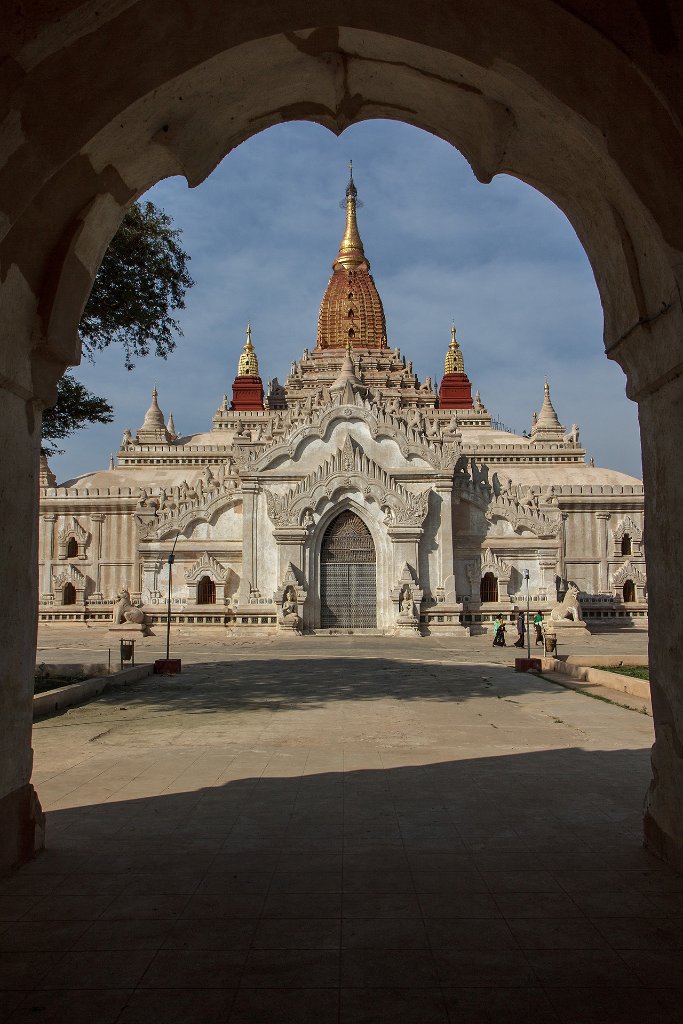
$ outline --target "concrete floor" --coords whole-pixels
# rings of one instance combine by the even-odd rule
[[[208,636],[203,644],[178,636],[186,667],[177,679],[154,678],[35,724],[36,785],[48,815],[48,850],[0,886],[0,1020],[53,1022],[315,1024],[534,1022],[680,1024],[683,995],[683,880],[641,850],[640,811],[649,775],[652,719],[509,670],[515,648],[500,653],[487,642],[344,637],[232,643]],[[41,660],[78,660],[58,629],[41,634]],[[643,650],[645,637],[630,634],[591,639],[594,653]]]

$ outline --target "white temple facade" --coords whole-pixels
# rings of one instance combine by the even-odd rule
[[[295,363],[284,385],[270,380],[265,399],[250,329],[229,402],[226,396],[206,432],[180,438],[159,408],[156,388],[140,429],[126,432],[119,453],[107,471],[89,473],[60,487],[43,459],[40,526],[40,618],[44,621],[108,620],[120,592],[126,588],[152,624],[166,619],[170,554],[175,544],[171,594],[172,621],[188,625],[301,632],[358,631],[417,634],[477,631],[526,602],[525,569],[529,574],[530,607],[548,611],[574,583],[589,627],[613,620],[636,627],[647,624],[647,586],[643,544],[643,488],[639,479],[588,464],[576,425],[567,431],[558,420],[546,382],[542,405],[527,437],[496,429],[477,392],[474,398],[453,327],[438,394],[429,379],[421,384],[403,355],[388,345],[384,313],[356,225],[356,185],[348,182],[346,230],[321,307],[316,345]]]

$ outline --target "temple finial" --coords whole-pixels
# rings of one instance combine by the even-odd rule
[[[359,234],[356,217],[357,203],[357,189],[353,180],[352,161],[350,161],[349,166],[350,175],[345,194],[346,198],[343,204],[346,208],[346,225],[344,235],[340,244],[339,251],[333,267],[339,265],[347,270],[352,270],[365,263],[369,267],[365,257],[363,245]]]
[[[459,373],[464,373],[464,360],[456,338],[456,330],[454,321],[453,320],[451,331],[451,340],[446,355],[444,363],[444,370],[446,374]]]
[[[238,369],[238,376],[258,376],[259,372],[258,361],[251,338],[251,325],[248,321],[246,332],[246,339],[243,350],[239,358]]]

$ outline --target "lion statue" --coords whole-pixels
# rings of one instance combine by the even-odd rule
[[[129,590],[125,587],[117,593],[118,601],[113,610],[112,620],[115,625],[121,625],[125,623],[141,624],[145,624],[145,616],[143,610],[131,603]]]
[[[560,622],[563,620],[568,619],[574,622],[582,622],[583,618],[578,598],[579,589],[573,582],[569,586],[561,603],[556,604],[551,608],[550,615],[551,622]]]

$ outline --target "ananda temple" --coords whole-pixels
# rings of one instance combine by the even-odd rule
[[[419,381],[409,360],[390,344],[383,306],[357,227],[357,188],[351,178],[346,189],[346,226],[320,308],[316,341],[293,363],[286,381],[269,380],[265,391],[250,327],[232,387],[203,433],[180,437],[162,412],[156,388],[138,431],[125,430],[120,450],[108,467],[59,485],[44,458],[41,470],[40,565],[40,618],[44,621],[110,620],[120,598],[140,607],[152,627],[166,618],[172,550],[171,613],[173,622],[196,626],[219,625],[235,630],[290,630],[294,633],[368,630],[414,634],[474,632],[526,602],[527,584],[532,608],[548,612],[577,596],[587,625],[647,625],[647,587],[643,545],[643,486],[638,479],[587,462],[578,427],[561,425],[546,381],[540,407],[523,436],[498,428],[467,375],[464,357],[453,326],[440,382]]]

